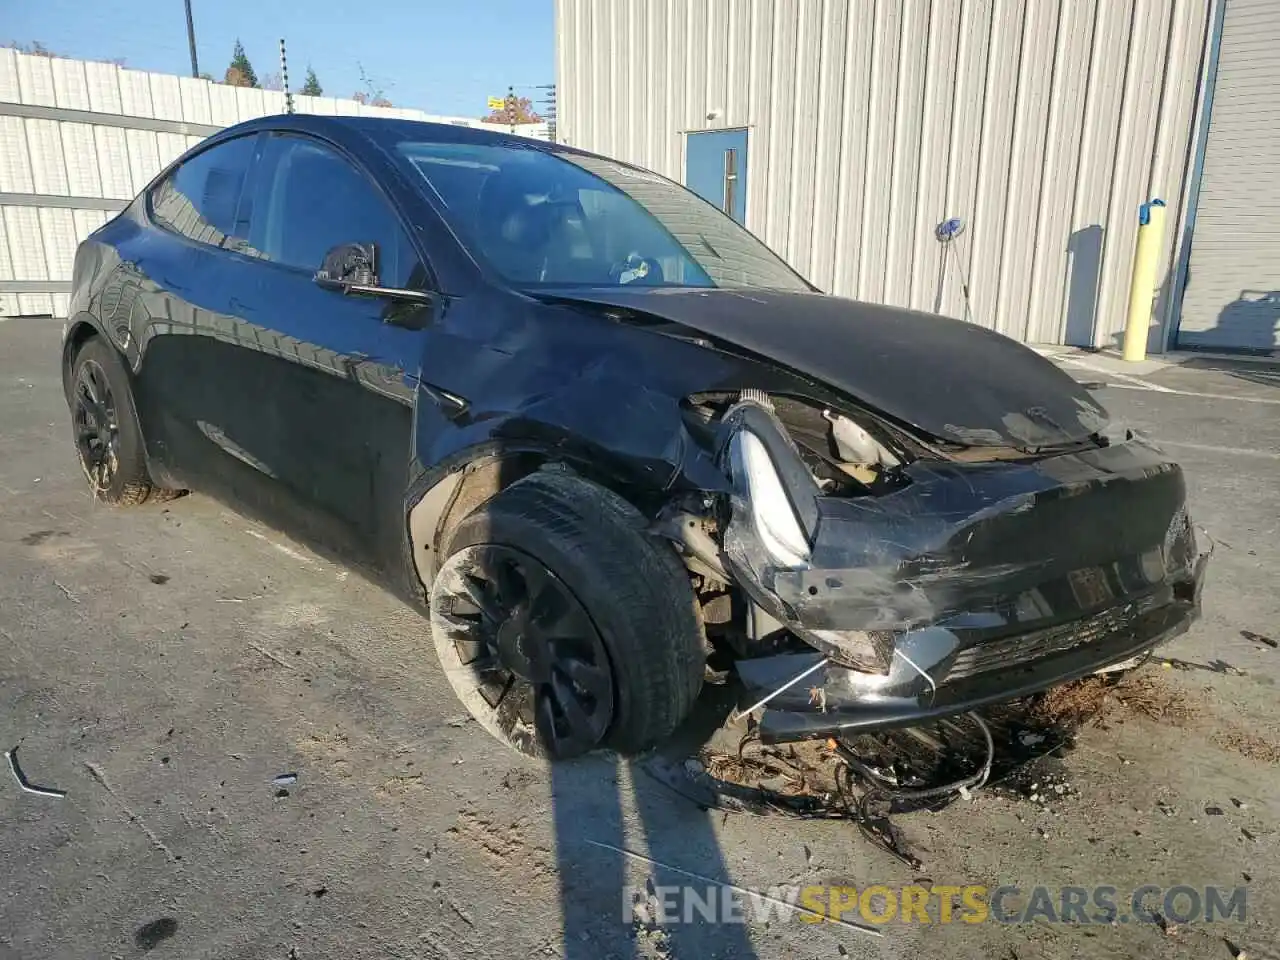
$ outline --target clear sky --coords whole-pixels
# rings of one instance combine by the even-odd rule
[[[348,97],[361,88],[359,65],[394,104],[445,114],[482,116],[487,96],[505,96],[507,86],[554,83],[554,0],[199,0],[192,0],[200,71],[220,79],[227,68],[236,38],[242,41],[258,79],[278,71],[278,40],[286,38],[291,89],[299,89],[309,63],[315,70],[326,95]],[[128,67],[178,74],[191,73],[183,0],[0,0],[0,42],[41,42],[56,53],[83,59],[124,59]],[[528,89],[522,93],[536,100],[539,92]]]

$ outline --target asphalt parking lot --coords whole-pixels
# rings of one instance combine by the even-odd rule
[[[634,763],[602,755],[550,770],[503,751],[465,717],[437,669],[418,616],[367,582],[202,496],[124,511],[93,503],[74,459],[57,367],[58,321],[0,320],[0,745],[19,748],[28,780],[67,791],[64,800],[24,792],[0,769],[0,958],[167,956],[233,958],[677,957],[682,958],[934,957],[1044,958],[1273,956],[1280,939],[1280,704],[1280,577],[1280,376],[1273,365],[1190,361],[1134,376],[1084,356],[1063,361],[1079,379],[1109,383],[1098,394],[1112,412],[1167,444],[1187,470],[1195,519],[1216,544],[1201,623],[1161,652],[1167,663],[1144,668],[1159,710],[1117,703],[1054,761],[1070,789],[1043,800],[991,791],[900,822],[924,863],[916,871],[864,840],[849,823],[709,814],[657,784]],[[786,920],[658,925],[624,913],[625,889],[725,882],[758,891],[789,884],[975,885],[1247,888],[1247,916],[1220,922],[1128,924],[884,924],[875,936],[833,924]]]

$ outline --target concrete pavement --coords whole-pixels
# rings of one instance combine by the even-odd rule
[[[1114,380],[1098,394],[1114,413],[1169,444],[1187,468],[1195,517],[1217,543],[1203,622],[1165,652],[1188,667],[1153,671],[1185,711],[1161,723],[1122,708],[1084,732],[1058,768],[1080,793],[1046,806],[996,792],[900,821],[933,884],[1248,886],[1246,920],[1184,926],[954,925],[935,930],[891,922],[878,937],[796,919],[741,924],[683,923],[660,929],[623,913],[624,888],[709,881],[762,890],[784,883],[909,884],[923,876],[866,842],[849,823],[712,815],[671,794],[629,763],[606,755],[550,770],[500,750],[464,716],[438,672],[419,617],[368,583],[201,496],[134,510],[113,510],[92,502],[74,460],[57,371],[58,324],[10,319],[0,329],[0,745],[17,744],[28,779],[68,791],[64,801],[26,794],[0,769],[0,958],[153,956],[238,958],[483,957],[1012,957],[1229,956],[1223,937],[1259,956],[1280,940],[1280,852],[1277,848],[1280,652],[1249,636],[1280,637],[1280,388],[1230,370],[1179,367],[1129,379],[1067,363],[1080,380]]]

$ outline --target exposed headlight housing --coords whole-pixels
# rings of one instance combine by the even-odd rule
[[[751,516],[753,529],[761,545],[780,569],[802,569],[807,567],[811,552],[810,544],[778,470],[764,442],[751,430],[744,426],[739,428],[730,441],[730,459],[734,480],[743,486]]]

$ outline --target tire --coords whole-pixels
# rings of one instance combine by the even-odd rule
[[[152,483],[146,464],[144,441],[140,433],[128,375],[118,353],[98,337],[92,337],[79,348],[73,360],[68,400],[71,411],[78,459],[96,499],[118,506],[140,505],[150,499],[172,499],[183,492],[158,487]],[[88,432],[94,433],[96,439],[89,439]]]
[[[568,473],[541,471],[507,488],[469,515],[455,529],[431,592],[431,624],[438,655],[454,690],[478,722],[495,737],[529,756],[562,760],[602,746],[628,754],[642,751],[671,734],[690,711],[701,689],[705,657],[703,626],[685,567],[669,547],[645,534],[646,521],[629,503],[609,490]],[[567,719],[568,711],[541,713],[549,687],[531,680],[529,698],[514,705],[483,689],[484,672],[472,664],[498,660],[504,667],[502,629],[493,644],[475,643],[473,633],[459,627],[470,598],[464,580],[476,584],[477,571],[495,555],[514,563],[515,579],[524,576],[530,563],[541,566],[554,582],[546,591],[564,591],[569,599],[541,603],[530,589],[525,618],[514,642],[521,652],[537,623],[555,619],[530,612],[536,605],[561,610],[579,603],[604,650],[611,690],[593,699],[575,680],[573,689],[592,708],[611,698],[607,728],[576,740],[545,735],[544,717]],[[552,665],[590,658],[585,652],[595,641],[573,638],[548,640],[548,649],[564,653],[566,643],[573,649]],[[564,614],[545,630],[554,635],[557,623],[579,623],[572,614]],[[516,691],[530,672],[511,672]],[[535,722],[512,713],[525,708],[536,712]],[[538,658],[512,654],[516,661],[530,664]],[[484,619],[482,612],[465,621],[473,626]],[[485,660],[483,650],[497,651]],[[514,622],[514,612],[502,624]]]

